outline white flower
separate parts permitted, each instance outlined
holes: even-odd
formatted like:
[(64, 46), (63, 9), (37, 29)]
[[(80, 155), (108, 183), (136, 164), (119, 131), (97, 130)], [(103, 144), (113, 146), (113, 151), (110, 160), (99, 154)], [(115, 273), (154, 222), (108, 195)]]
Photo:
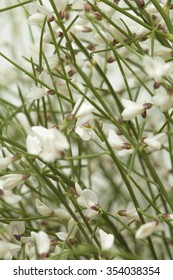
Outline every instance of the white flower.
[(41, 215), (45, 216), (49, 216), (53, 215), (53, 210), (52, 210), (48, 207), (42, 202), (38, 199), (36, 199), (35, 202), (37, 210)]
[(166, 137), (166, 134), (165, 133), (161, 133), (159, 134), (145, 138), (144, 137), (143, 142), (149, 146), (150, 147), (154, 149), (160, 149)]
[(71, 216), (70, 216), (69, 212), (65, 209), (65, 206), (63, 209), (63, 205), (60, 205), (60, 208), (57, 208), (53, 210), (53, 215), (57, 217), (58, 219), (63, 220), (69, 220)]
[(143, 57), (143, 63), (145, 72), (152, 78), (154, 78), (155, 81), (160, 83), (161, 82), (164, 80), (164, 77), (167, 77), (172, 73), (173, 69), (173, 65), (171, 62), (165, 63), (165, 62), (161, 57), (157, 57), (153, 58), (147, 55)]
[(31, 129), (34, 135), (28, 135), (26, 141), (26, 143), (27, 151), (32, 154), (39, 155), (43, 160), (47, 162), (51, 162), (58, 158), (60, 155), (61, 157), (61, 152), (64, 152), (69, 146), (66, 137), (58, 130), (54, 127), (49, 129), (39, 126), (35, 126), (31, 128)]
[(13, 162), (21, 158), (21, 155), (19, 154), (14, 154), (16, 155), (5, 156), (7, 157), (0, 158), (0, 170), (4, 170)]
[(128, 149), (132, 148), (131, 147), (131, 146), (129, 143), (125, 143), (121, 138), (121, 137), (116, 134), (111, 128), (108, 133), (108, 139), (107, 139), (111, 147), (117, 150)]
[(20, 245), (15, 244), (5, 241), (0, 240), (0, 259), (9, 260), (10, 260), (20, 251), (21, 247)]
[(71, 113), (73, 116), (74, 114), (76, 118), (85, 117), (83, 116), (89, 115), (92, 111), (93, 113), (94, 108), (88, 101), (84, 100), (82, 99), (84, 98), (79, 98), (76, 103)]
[[(47, 63), (46, 65), (46, 61), (44, 65), (44, 70), (48, 72), (51, 70), (53, 70), (58, 66), (59, 60), (56, 54), (54, 54), (48, 57), (47, 58)], [(47, 65), (48, 63), (48, 67)]]
[(84, 190), (83, 190), (80, 196), (80, 197), (77, 198), (77, 201), (79, 205), (85, 208), (92, 208), (96, 206), (97, 206), (98, 200), (96, 195), (92, 190), (86, 189)]
[(4, 190), (11, 190), (15, 187), (17, 186), (21, 186), (29, 176), (29, 174), (8, 174), (3, 176), (2, 175), (1, 180), (3, 180), (3, 181), (2, 185)]
[(81, 195), (83, 191), (79, 184), (77, 183), (75, 183), (75, 187), (76, 193), (80, 196)]
[(139, 216), (137, 211), (135, 210), (137, 209), (132, 209), (130, 210), (122, 210), (118, 211), (118, 215), (123, 216), (121, 217), (125, 217), (131, 219), (136, 219), (134, 220), (139, 219)]
[(142, 239), (146, 238), (152, 234), (152, 233), (156, 231), (160, 231), (163, 230), (161, 226), (159, 226), (158, 221), (153, 221), (149, 222), (145, 224), (142, 225), (137, 231), (135, 235), (135, 238), (138, 239)]
[(111, 249), (113, 245), (114, 241), (114, 236), (113, 234), (109, 234), (102, 230), (102, 229), (99, 229), (98, 233), (99, 232), (101, 247), (103, 251), (106, 251)]
[(14, 192), (5, 190), (4, 189), (0, 187), (0, 198), (4, 199), (5, 202), (11, 205), (12, 205), (16, 204), (22, 200), (22, 196), (16, 195), (12, 193)]
[(93, 135), (93, 127), (92, 129), (93, 116), (90, 114), (83, 117), (79, 118), (78, 118), (76, 123), (75, 130), (76, 134), (78, 134), (81, 138), (83, 141), (87, 141), (91, 139)]
[(8, 229), (9, 229), (10, 236), (15, 237), (16, 240), (20, 240), (21, 236), (25, 231), (25, 225), (23, 221), (14, 221), (10, 222)]
[(42, 24), (44, 21), (46, 17), (48, 21), (49, 20), (52, 19), (53, 15), (52, 11), (51, 11), (47, 8), (45, 6), (34, 3), (31, 3), (29, 6), (29, 12), (31, 15), (28, 20), (28, 23), (31, 25), (33, 25)]
[(40, 256), (42, 256), (46, 255), (49, 251), (50, 247), (50, 243), (48, 235), (43, 231), (39, 231), (38, 233), (32, 231), (31, 234), (31, 236), (36, 245), (36, 252), (38, 252)]
[(160, 93), (154, 96), (152, 100), (153, 100), (153, 104), (159, 107), (159, 109), (163, 112), (167, 111), (168, 110), (172, 107), (173, 107), (173, 94), (172, 92), (168, 93), (167, 92), (163, 92), (161, 93)]
[(0, 198), (4, 200), (7, 203), (11, 205), (17, 204), (20, 200), (21, 202), (22, 196), (17, 195), (12, 192), (13, 191), (5, 190), (3, 187), (3, 180), (0, 180)]
[(4, 170), (11, 164), (13, 160), (13, 156), (7, 156), (9, 157), (0, 158), (0, 170)]
[(146, 110), (151, 108), (152, 105), (149, 103), (140, 104), (136, 102), (130, 100), (124, 99), (122, 99), (122, 103), (125, 108), (122, 113), (122, 116), (125, 121), (131, 120), (139, 115), (143, 114)]
[(36, 100), (41, 98), (46, 95), (47, 95), (47, 91), (43, 88), (41, 88), (37, 86), (33, 87), (32, 87), (26, 96), (26, 99), (31, 100)]
[[(108, 5), (109, 4), (103, 3), (102, 1), (98, 3), (99, 10), (100, 8), (103, 12), (104, 10), (105, 15), (106, 14), (110, 19), (115, 12), (115, 9)], [(112, 1), (108, 1), (114, 3), (114, 0), (110, 0)]]
[(65, 241), (67, 238), (72, 239), (74, 238), (78, 230), (78, 228), (76, 222), (71, 218), (68, 223), (67, 230), (67, 232), (60, 232), (56, 233), (56, 236), (63, 241)]
[(64, 12), (66, 8), (69, 3), (69, 0), (54, 0), (54, 2), (58, 11)]

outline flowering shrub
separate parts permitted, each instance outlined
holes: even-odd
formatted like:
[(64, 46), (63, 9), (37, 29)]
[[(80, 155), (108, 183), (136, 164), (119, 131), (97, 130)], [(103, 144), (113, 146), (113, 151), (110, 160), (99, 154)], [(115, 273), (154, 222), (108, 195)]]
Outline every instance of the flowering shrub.
[(1, 61), (0, 88), (0, 258), (17, 260), (60, 259), (173, 259), (172, 211), (173, 207), (173, 54), (172, 46), (173, 38), (173, 2), (168, 0), (102, 0), (37, 0), (23, 0), (17, 1), (7, 0), (0, 3), (0, 25), (5, 26), (2, 31), (0, 57)]

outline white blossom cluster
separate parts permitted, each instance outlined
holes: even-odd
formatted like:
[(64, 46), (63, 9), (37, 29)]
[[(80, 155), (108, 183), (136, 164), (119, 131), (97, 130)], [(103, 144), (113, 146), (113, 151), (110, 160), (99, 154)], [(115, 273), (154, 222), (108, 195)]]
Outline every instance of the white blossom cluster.
[[(172, 217), (173, 209), (173, 86), (173, 2), (168, 0), (135, 0), (131, 1), (121, 0), (68, 0), (16, 1), (7, 0), (0, 10), (12, 31), (16, 32), (16, 45), (14, 38), (10, 41), (2, 37), (2, 49), (0, 55), (2, 61), (8, 62), (8, 66), (2, 63), (0, 78), (0, 259), (131, 259), (173, 259)], [(22, 15), (19, 22), (18, 14)], [(19, 54), (18, 43), (21, 49)]]

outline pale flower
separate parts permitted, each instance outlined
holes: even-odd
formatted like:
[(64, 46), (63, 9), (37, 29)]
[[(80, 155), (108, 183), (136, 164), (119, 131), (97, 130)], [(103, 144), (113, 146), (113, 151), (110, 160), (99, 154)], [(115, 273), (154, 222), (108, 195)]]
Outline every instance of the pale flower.
[(68, 149), (69, 146), (66, 138), (59, 130), (54, 127), (49, 129), (39, 126), (35, 126), (31, 128), (33, 135), (28, 135), (26, 141), (26, 143), (27, 151), (32, 154), (39, 155), (44, 161), (49, 162), (55, 161), (57, 158), (61, 156), (61, 153)]
[(67, 238), (72, 239), (74, 238), (78, 230), (78, 228), (76, 222), (71, 218), (68, 223), (67, 230), (67, 232), (64, 231), (56, 233), (56, 236), (63, 241), (65, 241)]
[(32, 87), (28, 93), (27, 92), (26, 99), (31, 100), (37, 100), (48, 94), (48, 92), (43, 88), (37, 87), (39, 86), (36, 86)]
[(25, 225), (23, 221), (14, 221), (10, 222), (10, 223), (8, 228), (10, 236), (15, 237), (16, 240), (20, 240), (21, 236), (25, 231)]
[[(47, 58), (47, 63), (45, 62), (44, 66), (44, 70), (48, 72), (48, 74), (50, 70), (53, 70), (58, 66), (59, 60), (56, 54), (54, 54), (48, 57)], [(47, 65), (48, 63), (48, 67)]]
[(123, 216), (121, 217), (125, 217), (129, 219), (133, 219), (138, 220), (139, 218), (138, 211), (137, 213), (136, 209), (133, 209), (129, 210), (120, 210), (118, 211), (118, 215)]
[(13, 162), (21, 158), (21, 155), (19, 154), (14, 154), (16, 155), (5, 156), (7, 157), (0, 158), (0, 170), (4, 170)]
[(78, 134), (83, 141), (87, 141), (91, 139), (93, 135), (93, 127), (92, 129), (93, 116), (90, 114), (83, 117), (79, 118), (78, 117), (75, 127), (75, 133)]
[(49, 9), (42, 5), (34, 3), (31, 3), (29, 6), (29, 12), (31, 15), (28, 20), (28, 23), (31, 25), (33, 25), (42, 24), (44, 21), (46, 17), (48, 21), (49, 19), (49, 21), (53, 19), (53, 12), (49, 10)]
[(7, 203), (11, 205), (14, 205), (21, 201), (22, 197), (22, 196), (17, 195), (13, 193), (13, 192), (9, 190), (5, 190), (3, 187), (3, 180), (0, 180), (0, 198), (4, 200)]
[(143, 239), (149, 237), (152, 233), (163, 230), (161, 226), (158, 223), (158, 221), (153, 221), (149, 222), (145, 224), (144, 224), (136, 231), (135, 238), (138, 239)]
[(173, 107), (173, 94), (171, 91), (170, 93), (168, 92), (163, 91), (163, 92), (156, 95), (152, 98), (153, 104), (157, 106), (162, 112), (168, 111), (169, 109)]
[(121, 99), (122, 103), (125, 108), (122, 113), (123, 120), (127, 121), (130, 120), (131, 120), (139, 115), (143, 114), (145, 111), (151, 108), (152, 104), (150, 103), (139, 104), (139, 103), (129, 100), (125, 99)]
[(3, 181), (2, 185), (4, 190), (11, 190), (15, 187), (17, 186), (21, 186), (30, 175), (28, 174), (8, 174), (1, 177), (2, 182)]
[(36, 245), (36, 252), (38, 252), (40, 256), (44, 256), (49, 252), (50, 246), (50, 241), (48, 236), (44, 231), (40, 231), (37, 233), (32, 231), (31, 234), (31, 236)]
[(22, 196), (20, 196), (15, 194), (11, 191), (5, 190), (1, 187), (0, 188), (0, 198), (4, 199), (5, 202), (11, 205), (15, 205), (16, 204), (22, 200)]
[(10, 260), (20, 251), (21, 247), (21, 246), (16, 244), (5, 241), (0, 240), (0, 259), (6, 260)]
[(11, 156), (7, 156), (9, 157), (0, 158), (0, 170), (4, 170), (12, 163), (13, 159), (13, 157)]
[(68, 0), (54, 0), (54, 2), (58, 11), (64, 12), (66, 9), (66, 8), (70, 1)]
[(37, 210), (41, 215), (46, 216), (52, 216), (53, 214), (53, 210), (52, 210), (42, 202), (38, 199), (36, 199), (35, 202)]
[(88, 102), (89, 101), (82, 99), (84, 98), (79, 98), (76, 103), (71, 113), (71, 115), (75, 115), (76, 118), (84, 117), (84, 116), (88, 115), (93, 112), (94, 108), (95, 107)]
[(120, 136), (115, 133), (111, 128), (108, 133), (108, 139), (107, 139), (111, 147), (117, 150), (128, 149), (126, 150), (131, 149), (131, 145), (129, 143), (125, 143), (121, 138)]
[(167, 77), (172, 73), (173, 69), (173, 65), (171, 62), (167, 62), (167, 64), (161, 57), (157, 57), (153, 58), (149, 56), (145, 55), (143, 58), (143, 63), (145, 72), (147, 73), (149, 77), (154, 78), (155, 81), (159, 83), (163, 81), (165, 76), (166, 77)]
[(104, 231), (101, 229), (98, 230), (99, 234), (101, 247), (103, 251), (106, 251), (111, 249), (113, 245), (114, 241), (114, 236), (113, 234), (109, 234)]
[(153, 149), (158, 149), (156, 150), (160, 149), (164, 141), (165, 141), (166, 135), (165, 133), (159, 133), (159, 134), (145, 138), (144, 137), (143, 142)]
[(96, 194), (91, 190), (87, 189), (86, 189), (84, 190), (83, 190), (81, 194), (77, 199), (78, 204), (83, 207), (86, 208), (93, 208), (97, 207), (98, 201)]
[[(108, 5), (109, 4), (103, 3), (101, 0), (98, 4), (99, 10), (100, 8), (103, 12), (104, 10), (105, 15), (106, 14), (110, 19), (115, 12), (115, 9)], [(114, 3), (114, 0), (110, 0), (109, 2)]]

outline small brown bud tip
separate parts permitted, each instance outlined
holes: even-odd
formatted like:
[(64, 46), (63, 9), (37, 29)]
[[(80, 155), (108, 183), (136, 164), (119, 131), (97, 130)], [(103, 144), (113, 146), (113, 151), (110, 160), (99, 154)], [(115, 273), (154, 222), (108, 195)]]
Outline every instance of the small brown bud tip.
[(75, 188), (73, 187), (69, 187), (69, 192), (74, 196), (78, 196), (78, 195)]
[(1, 198), (4, 194), (4, 190), (0, 189), (0, 196)]
[(145, 141), (146, 137), (142, 137), (141, 140), (141, 142), (145, 144), (144, 139)]
[(91, 6), (87, 3), (85, 3), (84, 6), (84, 11), (87, 13), (91, 12), (92, 8), (91, 10)]
[(100, 128), (103, 128), (103, 120), (100, 120), (98, 123)]
[(55, 95), (55, 91), (53, 90), (48, 90), (47, 94), (50, 95)]
[(156, 15), (152, 15), (152, 19), (155, 20), (158, 18)]
[(18, 241), (20, 241), (21, 237), (21, 235), (14, 234), (14, 238)]
[(170, 4), (169, 9), (172, 10), (173, 8), (173, 4)]
[(61, 31), (59, 31), (55, 34), (60, 38), (64, 37), (63, 36), (63, 32)]
[(22, 158), (22, 155), (20, 153), (16, 153), (14, 156), (13, 154), (12, 161), (16, 161)]
[(65, 17), (65, 13), (61, 11), (59, 13), (60, 18), (63, 20)]
[(84, 123), (82, 126), (86, 128), (91, 128), (91, 125), (88, 123)]
[(52, 246), (56, 246), (58, 243), (58, 241), (56, 239), (52, 239), (51, 241), (50, 239), (50, 243)]
[(146, 110), (140, 115), (144, 118), (146, 118), (147, 115)]
[(111, 43), (112, 46), (114, 46), (119, 43), (115, 38)]
[(118, 213), (119, 216), (126, 216), (126, 212), (128, 211), (125, 210), (119, 210)]
[(123, 148), (127, 150), (131, 149), (132, 148), (130, 143), (123, 143)]
[(49, 257), (49, 253), (43, 253), (39, 255), (40, 260), (41, 259), (44, 259)]
[(159, 30), (164, 31), (165, 29), (163, 25), (161, 24), (159, 24), (158, 27)]
[(29, 178), (30, 176), (31, 175), (27, 173), (23, 173), (22, 176), (23, 180), (25, 180)]
[(111, 57), (110, 56), (107, 60), (108, 63), (112, 63), (115, 62), (115, 58)]
[(138, 2), (137, 3), (139, 7), (144, 7), (145, 5), (145, 1), (143, 0), (138, 0)]
[(89, 26), (84, 26), (82, 32), (84, 33), (88, 33), (92, 31), (92, 28), (88, 27)]
[(93, 210), (98, 212), (100, 209), (101, 208), (97, 205), (94, 205), (90, 208)]
[(98, 20), (102, 20), (102, 15), (98, 13), (95, 13), (95, 19)]
[(64, 151), (60, 151), (60, 157), (62, 160), (65, 156), (65, 152)]
[(169, 169), (168, 172), (168, 174), (172, 174), (173, 173), (173, 169)]
[(147, 103), (143, 104), (145, 110), (147, 110), (151, 108), (152, 106), (152, 104), (150, 103)]
[(158, 89), (159, 88), (161, 84), (159, 82), (155, 82), (153, 86), (155, 88), (153, 89)]
[(54, 21), (54, 16), (50, 17), (52, 18), (48, 18), (47, 22), (49, 23)]
[(91, 44), (90, 43), (87, 47), (88, 50), (93, 51), (95, 50), (95, 46)]
[(121, 117), (120, 117), (117, 119), (118, 123), (123, 124), (124, 122), (123, 118)]
[(68, 73), (68, 76), (71, 77), (76, 73), (72, 68)]
[(161, 213), (161, 217), (165, 218), (166, 219), (173, 219), (173, 216), (171, 214), (167, 213), (163, 213), (162, 215)]
[(169, 87), (171, 88), (168, 88), (167, 93), (169, 95), (173, 95), (173, 87)]
[(77, 241), (75, 237), (71, 238), (69, 238), (69, 243), (72, 245), (76, 244)]
[(72, 114), (68, 114), (65, 119), (68, 121), (72, 121), (74, 119), (74, 115)]
[(67, 21), (70, 17), (70, 13), (67, 11), (65, 11), (64, 16), (65, 14), (65, 18)]

